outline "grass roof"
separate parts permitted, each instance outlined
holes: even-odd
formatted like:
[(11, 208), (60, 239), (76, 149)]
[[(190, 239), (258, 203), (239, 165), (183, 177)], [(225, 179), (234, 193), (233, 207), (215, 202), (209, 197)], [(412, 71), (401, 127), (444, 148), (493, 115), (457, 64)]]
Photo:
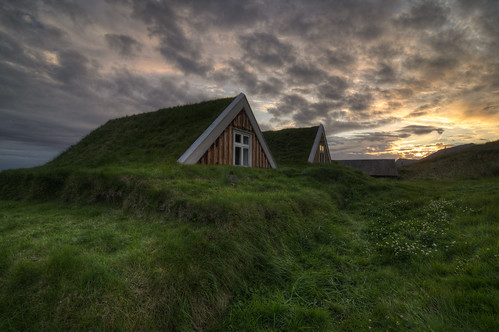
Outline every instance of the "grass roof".
[(302, 164), (307, 163), (319, 126), (313, 126), (315, 127), (303, 128), (290, 128), (277, 131), (270, 131), (262, 132), (278, 166), (283, 165)]
[(47, 165), (52, 166), (75, 167), (96, 167), (113, 164), (154, 163), (174, 163), (182, 154), (209, 126), (227, 106), (231, 103), (234, 98), (225, 98), (200, 103), (163, 109), (153, 112), (139, 114), (111, 120), (92, 132)]

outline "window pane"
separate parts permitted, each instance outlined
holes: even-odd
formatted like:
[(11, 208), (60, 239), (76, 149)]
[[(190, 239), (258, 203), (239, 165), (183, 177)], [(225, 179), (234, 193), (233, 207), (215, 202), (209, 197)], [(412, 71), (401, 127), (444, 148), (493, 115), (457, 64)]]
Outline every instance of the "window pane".
[(236, 134), (235, 137), (235, 142), (237, 143), (241, 143), (241, 136), (240, 134)]
[(249, 166), (249, 150), (246, 148), (244, 148), (243, 151), (243, 165), (245, 166)]
[(241, 165), (241, 158), (240, 160), (241, 154), (241, 148), (239, 147), (235, 147), (235, 165)]
[(243, 136), (243, 142), (245, 145), (249, 145), (249, 137), (247, 136)]

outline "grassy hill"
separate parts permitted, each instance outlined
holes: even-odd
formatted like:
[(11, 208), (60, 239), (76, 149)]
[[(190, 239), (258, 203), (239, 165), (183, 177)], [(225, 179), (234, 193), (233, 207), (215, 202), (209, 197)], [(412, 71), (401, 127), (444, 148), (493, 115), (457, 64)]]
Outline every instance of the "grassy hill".
[(402, 179), (429, 179), (433, 178), (456, 179), (478, 179), (487, 177), (499, 176), (499, 141), (478, 145), (474, 145), (460, 149), (456, 151), (433, 156), (433, 157), (399, 168), (399, 174)]
[(111, 120), (105, 124), (93, 131), (78, 143), (70, 148), (47, 165), (51, 167), (101, 167), (105, 165), (123, 166), (137, 163), (141, 165), (148, 164), (154, 164), (175, 163), (181, 155), (203, 132), (230, 103), (235, 98), (226, 98), (194, 104), (163, 109), (154, 112), (144, 113)]
[[(498, 330), (499, 266), (499, 206), (499, 177), (454, 181), (385, 181), (371, 178), (339, 164), (321, 165), (300, 164), (274, 169), (257, 169), (229, 166), (180, 165), (175, 162), (175, 147), (181, 137), (161, 130), (158, 121), (170, 121), (170, 110), (110, 121), (44, 167), (0, 172), (0, 331), (116, 330), (169, 331), (299, 331), (418, 330), (489, 331)], [(228, 99), (214, 102), (217, 108), (229, 103)]]
[(464, 331), (497, 329), (498, 296), (499, 212), (498, 179), (454, 182), (426, 181), (401, 183), (376, 180), (336, 164), (266, 170), (224, 166), (170, 165), (160, 167), (80, 169), (42, 168), (0, 172), (0, 330), (170, 330), (175, 331), (214, 330), (288, 331), (310, 329), (319, 331), (344, 330), (443, 330)]
[(428, 155), (421, 159), (424, 160), (431, 159), (436, 157), (440, 157), (448, 154), (452, 154), (461, 151), (459, 150), (467, 149), (475, 145), (476, 144), (470, 143), (469, 144), (465, 144), (447, 148), (441, 149)]

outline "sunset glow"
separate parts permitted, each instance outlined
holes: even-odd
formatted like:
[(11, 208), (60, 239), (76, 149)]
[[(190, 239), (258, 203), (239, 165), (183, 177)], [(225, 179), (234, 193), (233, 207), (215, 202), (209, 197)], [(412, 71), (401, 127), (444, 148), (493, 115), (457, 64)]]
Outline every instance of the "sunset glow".
[(32, 166), (44, 163), (109, 119), (172, 106), (246, 93), (262, 130), (324, 125), (333, 159), (386, 158), (420, 158), (441, 148), (468, 143), (482, 143), (499, 139), (499, 1), (428, 0), (350, 1), (137, 1), (93, 1), (7, 1), (0, 4), (1, 71), (0, 88), (0, 169)]

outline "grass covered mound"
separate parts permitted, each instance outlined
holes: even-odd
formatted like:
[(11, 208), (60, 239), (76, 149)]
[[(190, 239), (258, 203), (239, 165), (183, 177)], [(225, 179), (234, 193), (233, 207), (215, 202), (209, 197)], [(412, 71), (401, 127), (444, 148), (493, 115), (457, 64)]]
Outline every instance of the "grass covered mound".
[(480, 145), (475, 145), (458, 151), (432, 158), (427, 159), (399, 168), (399, 176), (403, 179), (480, 179), (486, 177), (490, 177), (499, 176), (499, 141), (495, 141)]
[(297, 330), (450, 330), (454, 331), (497, 330), (499, 257), (499, 206), (498, 179), (452, 182), (439, 181), (399, 182), (376, 180), (337, 164), (264, 170), (227, 166), (173, 165), (154, 166), (148, 165), (79, 169), (42, 167), (37, 169), (0, 172), (0, 330), (166, 330), (177, 331), (210, 330), (290, 331)]
[(100, 167), (106, 165), (126, 165), (136, 163), (144, 164), (167, 163), (174, 163), (182, 154), (209, 126), (226, 107), (232, 102), (233, 98), (226, 98), (194, 104), (163, 109), (154, 112), (144, 113), (111, 120), (95, 130), (55, 159), (48, 165), (59, 167)]
[(306, 165), (318, 130), (319, 126), (304, 128), (289, 128), (276, 131), (269, 131), (263, 132), (266, 141), (278, 165)]

